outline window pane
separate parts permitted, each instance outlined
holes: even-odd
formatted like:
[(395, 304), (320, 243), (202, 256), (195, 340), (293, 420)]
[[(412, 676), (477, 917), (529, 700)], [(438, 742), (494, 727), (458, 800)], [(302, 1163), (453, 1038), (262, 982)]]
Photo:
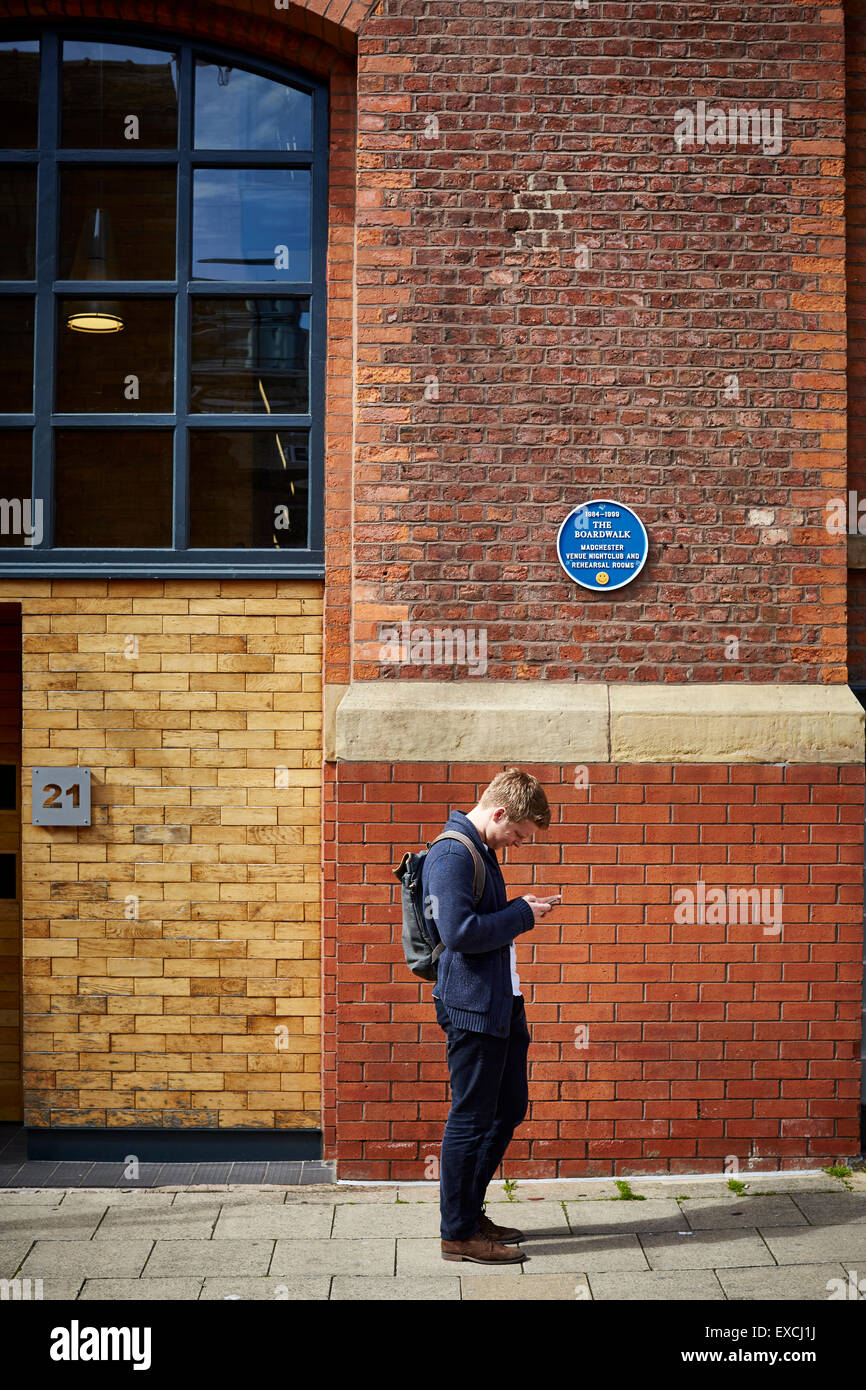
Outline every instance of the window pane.
[[(0, 297), (0, 413), (29, 412), (33, 407), (33, 357), (34, 301), (30, 298)], [(0, 461), (0, 479), (5, 475), (5, 464)]]
[(198, 59), (195, 68), (195, 149), (234, 149), (283, 151), (312, 148), (312, 97), (292, 87), (235, 67), (222, 66)]
[(0, 431), (0, 548), (21, 547), (26, 546), (28, 535), (35, 544), (41, 541), (45, 507), (32, 499), (32, 435), (30, 430)]
[(62, 146), (77, 149), (171, 148), (177, 145), (177, 59), (174, 53), (112, 44), (70, 41), (63, 44), (62, 84)]
[(193, 248), (193, 277), (208, 280), (258, 281), (306, 281), (310, 279), (310, 201), (311, 183), (309, 170), (199, 170), (194, 173)]
[(227, 431), (195, 430), (190, 432), (190, 500), (191, 520), (190, 547), (195, 548), (249, 548), (264, 549), (307, 548), (308, 438), (306, 431)]
[(7, 280), (33, 280), (35, 274), (36, 169), (7, 167), (0, 169), (0, 278)]
[(176, 175), (174, 170), (128, 168), (67, 170), (61, 175), (61, 223), (60, 278), (80, 280), (174, 280), (175, 272)]
[(204, 299), (197, 297), (192, 301), (191, 361), (192, 365), (191, 409), (195, 412), (237, 411), (271, 413), (304, 413), (308, 410), (309, 301), (305, 299)]
[(172, 543), (172, 432), (165, 430), (60, 430), (56, 432), (55, 483), (55, 540), (58, 547), (107, 547), (140, 548), (170, 547)]
[(0, 42), (0, 138), (6, 149), (36, 149), (38, 142), (39, 44), (37, 40), (26, 41)]
[[(66, 298), (58, 299), (58, 343), (57, 408), (58, 412), (171, 412), (173, 408), (174, 354), (174, 300), (165, 298), (84, 300)], [(100, 322), (121, 323), (123, 327), (115, 331), (88, 331)]]

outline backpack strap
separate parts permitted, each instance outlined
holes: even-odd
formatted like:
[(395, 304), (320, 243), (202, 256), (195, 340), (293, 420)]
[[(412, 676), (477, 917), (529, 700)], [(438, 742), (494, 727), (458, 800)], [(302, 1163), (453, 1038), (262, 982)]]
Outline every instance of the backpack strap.
[(477, 903), (483, 894), (486, 881), (486, 869), (482, 860), (470, 838), (461, 832), (452, 830), (443, 832), (431, 842), (431, 846), (440, 840), (448, 838), (457, 840), (469, 849), (473, 859), (474, 867), (473, 894)]

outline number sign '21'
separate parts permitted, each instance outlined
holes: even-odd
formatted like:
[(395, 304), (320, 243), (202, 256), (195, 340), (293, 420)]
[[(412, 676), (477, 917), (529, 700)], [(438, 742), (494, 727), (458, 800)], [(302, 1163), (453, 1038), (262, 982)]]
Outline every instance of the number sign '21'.
[(34, 767), (32, 777), (32, 824), (37, 825), (91, 825), (91, 769), (74, 767), (70, 768)]

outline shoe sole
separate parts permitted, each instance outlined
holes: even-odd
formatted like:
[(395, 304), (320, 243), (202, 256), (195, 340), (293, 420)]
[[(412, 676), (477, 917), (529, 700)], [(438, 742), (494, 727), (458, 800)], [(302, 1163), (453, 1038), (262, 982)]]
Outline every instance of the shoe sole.
[(460, 1262), (461, 1261), (480, 1263), (486, 1265), (512, 1264), (521, 1263), (525, 1258), (521, 1251), (520, 1258), (512, 1260), (486, 1260), (480, 1257), (474, 1257), (466, 1255), (452, 1254), (442, 1254), (442, 1259), (448, 1261)]

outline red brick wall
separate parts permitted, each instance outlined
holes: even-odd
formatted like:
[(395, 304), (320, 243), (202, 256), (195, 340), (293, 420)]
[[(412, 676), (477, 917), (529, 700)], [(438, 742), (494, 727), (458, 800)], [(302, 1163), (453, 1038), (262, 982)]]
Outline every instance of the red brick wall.
[[(859, 500), (866, 499), (866, 0), (848, 0), (846, 7), (846, 93), (847, 99), (846, 178), (848, 376), (847, 484), (839, 488), (837, 496), (845, 496), (847, 490), (856, 491)], [(848, 578), (848, 653), (849, 679), (854, 684), (866, 684), (866, 571), (850, 570)]]
[[(844, 487), (845, 391), (843, 26), (841, 10), (812, 4), (683, 7), (664, 3), (592, 5), (583, 13), (566, 0), (524, 5), (384, 0), (359, 37), (358, 391), (355, 508), (355, 678), (376, 678), (379, 623), (395, 620), (458, 622), (487, 627), (490, 678), (845, 681), (844, 540), (824, 531), (824, 501)], [(637, 508), (651, 532), (646, 570), (625, 593), (609, 598), (580, 591), (559, 569), (554, 546), (560, 520), (586, 495), (612, 495)], [(726, 108), (745, 102), (783, 110), (783, 151), (768, 157), (749, 146), (675, 150), (674, 113), (702, 98)], [(439, 401), (424, 400), (425, 378), (439, 376)], [(722, 395), (730, 373), (739, 376), (739, 402)], [(725, 659), (724, 637), (739, 636), (738, 659)], [(579, 244), (588, 246), (589, 268), (574, 268)], [(424, 138), (429, 116), (439, 119), (438, 137)], [(400, 676), (426, 679), (431, 671), (408, 667)], [(771, 523), (748, 519), (754, 509), (770, 511)]]
[[(510, 1147), (505, 1170), (510, 1177), (592, 1176), (628, 1172), (722, 1171), (726, 1156), (736, 1155), (741, 1169), (811, 1167), (859, 1152), (860, 923), (863, 851), (863, 770), (857, 766), (590, 766), (588, 789), (575, 789), (573, 767), (531, 767), (546, 785), (554, 822), (536, 845), (510, 854), (505, 873), (511, 895), (563, 890), (563, 909), (517, 941), (518, 968), (530, 1027), (530, 1111)], [(340, 908), (326, 919), (325, 1156), (338, 1158), (340, 1178), (429, 1179), (449, 1108), (444, 1036), (436, 1023), (429, 985), (414, 981), (402, 958), (397, 883), (391, 869), (404, 851), (434, 837), (452, 807), (468, 810), (498, 765), (342, 764), (330, 769), (326, 884), (337, 882)], [(675, 925), (673, 889), (698, 882), (729, 887), (782, 888), (782, 936), (764, 934), (761, 924)], [(589, 1049), (577, 1051), (573, 1041), (577, 1024), (589, 1024)]]

